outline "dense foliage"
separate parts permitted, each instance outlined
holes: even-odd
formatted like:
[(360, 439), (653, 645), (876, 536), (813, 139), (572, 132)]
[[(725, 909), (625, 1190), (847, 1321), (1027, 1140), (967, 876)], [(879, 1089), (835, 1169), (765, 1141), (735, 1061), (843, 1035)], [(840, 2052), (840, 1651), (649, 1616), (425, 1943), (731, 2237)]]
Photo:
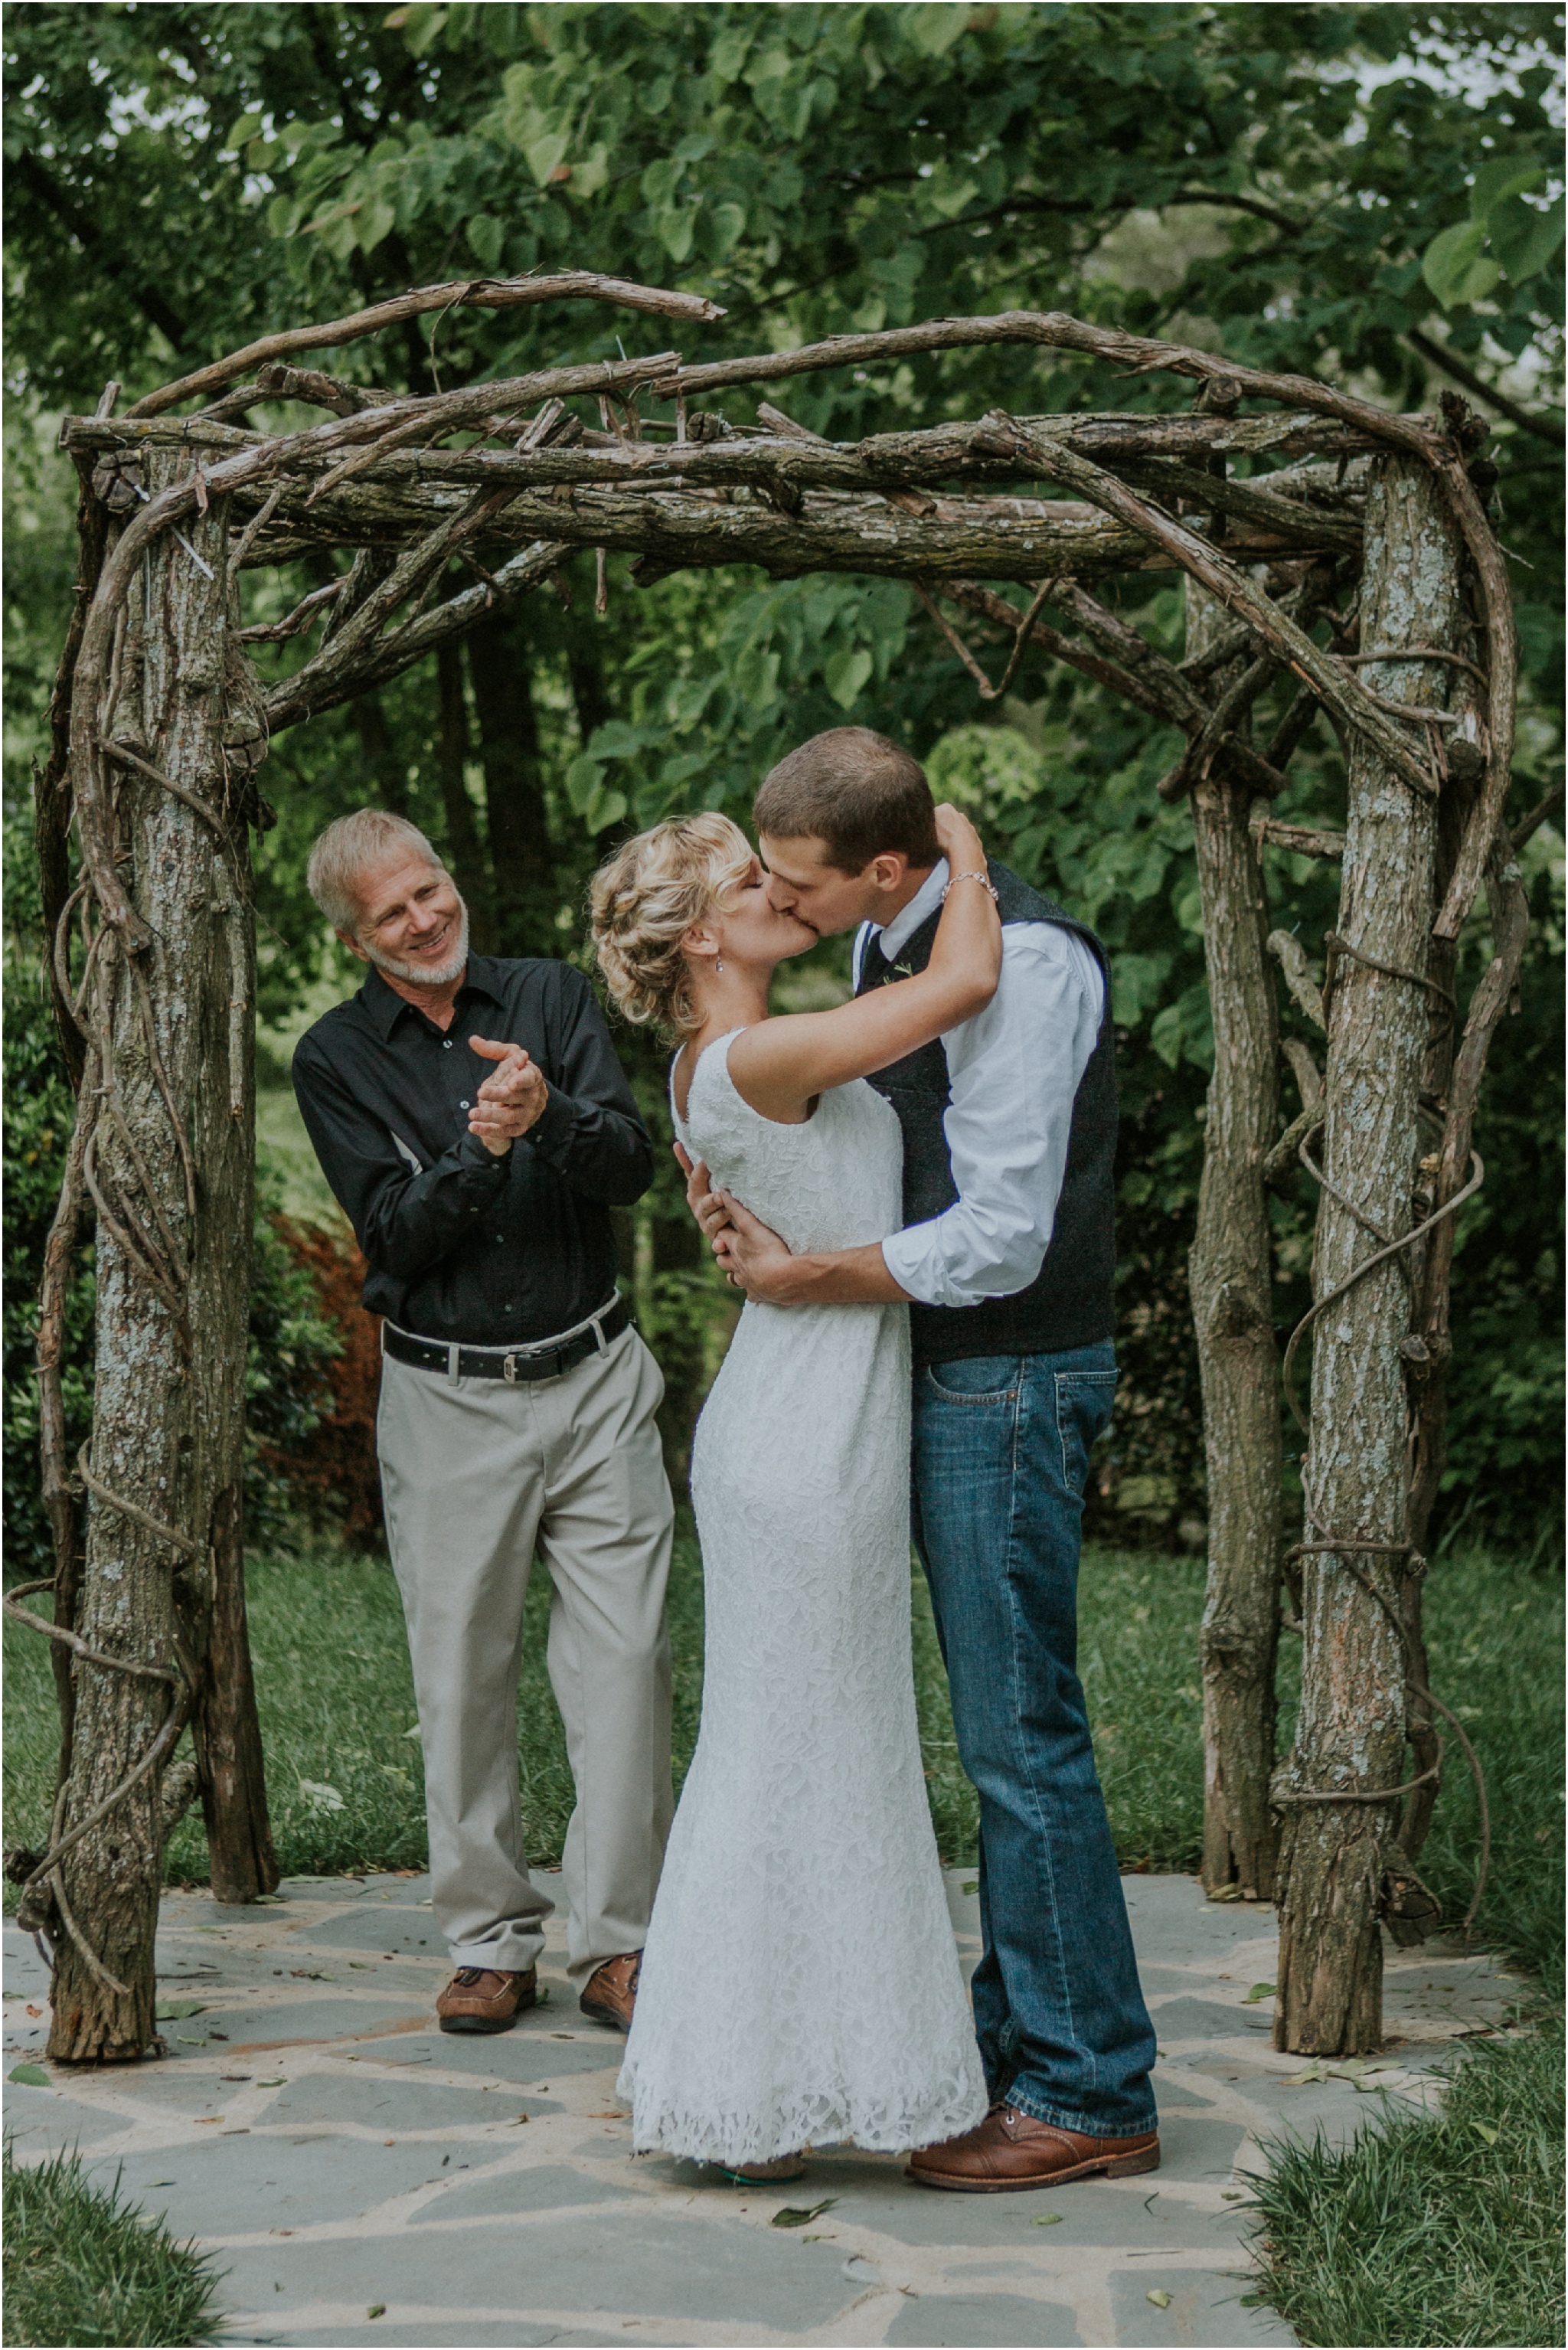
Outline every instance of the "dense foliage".
[[(581, 265), (711, 294), (728, 315), (681, 340), (701, 358), (944, 313), (1048, 307), (1349, 381), (1397, 405), (1431, 404), (1451, 373), (1496, 386), (1498, 501), (1519, 587), (1526, 667), (1516, 813), (1559, 772), (1561, 310), (1553, 11), (1537, 6), (477, 6), (185, 5), (14, 11), (6, 54), (13, 364), (23, 379), (6, 624), (19, 747), (31, 748), (72, 578), (67, 486), (26, 418), (92, 402), (111, 373), (134, 392), (264, 331), (454, 273)], [(307, 845), (324, 819), (373, 795), (412, 814), (447, 850), (486, 942), (582, 956), (582, 895), (594, 860), (625, 827), (691, 804), (737, 811), (782, 748), (846, 717), (877, 725), (924, 755), (941, 787), (975, 804), (1002, 856), (1098, 925), (1113, 953), (1125, 1121), (1121, 1170), (1125, 1389), (1099, 1506), (1167, 1536), (1201, 1523), (1201, 1455), (1184, 1285), (1210, 1048), (1189, 821), (1151, 790), (1177, 745), (1140, 713), (1032, 655), (1004, 705), (977, 705), (972, 681), (898, 583), (681, 573), (640, 591), (612, 564), (609, 615), (596, 622), (586, 561), (569, 610), (545, 594), (488, 621), (456, 655), (275, 743), (264, 779), (282, 821), (259, 847), (264, 1015), (285, 1017), (321, 974), (323, 933), (301, 887)], [(1535, 916), (1520, 1014), (1498, 1038), (1480, 1134), (1490, 1181), (1459, 1243), (1450, 1510), (1522, 1531), (1539, 1522), (1556, 1479), (1561, 833), (1548, 827), (1526, 853)], [(1180, 388), (1021, 346), (801, 380), (784, 400), (805, 424), (836, 436), (943, 414), (1171, 405)], [(587, 307), (451, 312), (324, 360), (363, 380), (419, 389), (560, 357), (659, 348), (667, 322)], [(640, 1313), (670, 1370), (675, 1451), (718, 1344), (714, 1297), (669, 1162), (624, 1235)], [(1315, 948), (1336, 911), (1333, 870), (1270, 851), (1273, 919)], [(1298, 754), (1285, 813), (1333, 824), (1344, 807), (1338, 747), (1324, 731)], [(1278, 1202), (1281, 1326), (1304, 1305), (1313, 1198)], [(1110, 592), (1179, 651), (1180, 593), (1133, 575)], [(628, 1035), (626, 1055), (650, 1119), (663, 1123), (659, 1056)], [(788, 977), (795, 1002), (843, 977), (842, 949), (829, 945)], [(248, 579), (256, 618), (285, 612), (309, 577)], [(1484, 916), (1465, 941), (1465, 977), (1485, 967)]]
[[(0, 1423), (7, 1570), (34, 1575), (52, 1572), (51, 1537), (43, 1508), (38, 1452), (38, 1390), (35, 1350), (39, 1274), (74, 1119), (74, 1104), (39, 969), (36, 909), (26, 847), (8, 826), (6, 869), (7, 925), (4, 1014), (4, 1405)], [(246, 1375), (247, 1428), (245, 1500), (248, 1526), (254, 1537), (276, 1541), (308, 1494), (296, 1492), (286, 1465), (315, 1430), (331, 1399), (327, 1372), (341, 1347), (338, 1333), (321, 1315), (317, 1284), (285, 1235), (265, 1164), (258, 1170)], [(67, 1292), (63, 1372), (67, 1453), (73, 1458), (90, 1432), (94, 1297), (91, 1232), (80, 1240)]]

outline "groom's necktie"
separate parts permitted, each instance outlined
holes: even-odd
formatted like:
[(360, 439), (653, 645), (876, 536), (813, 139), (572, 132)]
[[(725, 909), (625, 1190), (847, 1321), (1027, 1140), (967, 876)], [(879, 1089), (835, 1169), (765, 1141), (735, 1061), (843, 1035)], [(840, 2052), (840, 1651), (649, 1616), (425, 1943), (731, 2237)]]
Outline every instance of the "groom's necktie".
[(867, 941), (861, 959), (860, 976), (857, 993), (862, 994), (891, 980), (911, 975), (908, 965), (901, 967), (884, 953), (879, 934)]

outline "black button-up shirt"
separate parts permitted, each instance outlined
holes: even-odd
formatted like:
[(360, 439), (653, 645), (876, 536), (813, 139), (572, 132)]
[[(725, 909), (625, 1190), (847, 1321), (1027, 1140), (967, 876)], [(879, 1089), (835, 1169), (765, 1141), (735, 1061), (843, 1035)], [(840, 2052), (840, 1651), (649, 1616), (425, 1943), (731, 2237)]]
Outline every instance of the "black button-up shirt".
[[(574, 1326), (613, 1295), (617, 1263), (609, 1209), (635, 1202), (652, 1180), (652, 1147), (587, 978), (563, 961), (472, 956), (445, 1033), (372, 970), (356, 998), (331, 1010), (301, 1038), (292, 1061), (296, 1096), (327, 1180), (350, 1221), (370, 1269), (362, 1293), (367, 1308), (421, 1336), (473, 1346), (534, 1342)], [(498, 1066), (470, 1051), (470, 1035), (524, 1045), (548, 1082), (547, 1106), (526, 1135), (498, 1158), (467, 1127), (479, 1086)]]

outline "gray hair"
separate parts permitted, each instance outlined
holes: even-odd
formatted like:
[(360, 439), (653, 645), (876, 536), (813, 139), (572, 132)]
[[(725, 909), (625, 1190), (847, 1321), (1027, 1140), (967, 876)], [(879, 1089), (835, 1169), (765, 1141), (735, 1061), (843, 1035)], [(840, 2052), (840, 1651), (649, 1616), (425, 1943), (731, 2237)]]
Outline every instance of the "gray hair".
[(438, 873), (447, 869), (426, 836), (406, 818), (381, 809), (366, 806), (339, 817), (328, 825), (314, 844), (307, 865), (306, 886), (311, 897), (334, 929), (357, 937), (362, 912), (357, 892), (358, 877), (368, 868), (387, 861), (392, 855), (419, 852)]

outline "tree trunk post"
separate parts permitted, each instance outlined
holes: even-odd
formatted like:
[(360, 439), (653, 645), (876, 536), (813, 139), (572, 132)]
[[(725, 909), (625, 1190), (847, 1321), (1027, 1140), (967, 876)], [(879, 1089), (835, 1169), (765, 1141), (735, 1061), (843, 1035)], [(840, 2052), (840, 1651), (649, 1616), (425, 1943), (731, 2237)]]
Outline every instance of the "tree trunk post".
[[(90, 1647), (166, 1676), (134, 1676), (77, 1659), (77, 1733), (58, 1828), (84, 1823), (157, 1748), (154, 1764), (63, 1856), (55, 1884), (64, 1926), (56, 1954), (50, 2055), (72, 2062), (140, 2059), (155, 2037), (153, 1957), (163, 1846), (161, 1778), (181, 1721), (195, 1712), (217, 1898), (248, 1898), (275, 1881), (244, 1639), (240, 1518), (253, 1184), (254, 934), (244, 816), (230, 791), (224, 750), (230, 596), (223, 502), (215, 498), (182, 536), (161, 534), (145, 556), (115, 703), (99, 722), (212, 815), (208, 817), (136, 765), (119, 766), (119, 837), (135, 906), (153, 938), (137, 970), (117, 938), (106, 938), (98, 963), (98, 1035), (111, 1049), (88, 1156), (99, 1215), (95, 1415), (78, 1629)], [(192, 458), (158, 453), (148, 463), (154, 490), (188, 470)]]
[[(1294, 1752), (1275, 1789), (1284, 1815), (1279, 1895), (1281, 1933), (1274, 2044), (1302, 2053), (1342, 2054), (1376, 2050), (1382, 2042), (1382, 1894), (1398, 1799), (1343, 1800), (1401, 1787), (1407, 1733), (1406, 1662), (1397, 1619), (1410, 1555), (1406, 1356), (1414, 1269), (1396, 1254), (1343, 1290), (1359, 1265), (1411, 1230), (1421, 1148), (1417, 1107), (1433, 1003), (1427, 981), (1437, 861), (1437, 805), (1397, 777), (1358, 733), (1352, 743), (1339, 941), (1332, 946), (1322, 1187), (1314, 1252), (1310, 1447), (1302, 1467), (1307, 1510), (1302, 1565), (1303, 1645), (1301, 1712)], [(1403, 646), (1452, 648), (1462, 625), (1459, 536), (1430, 469), (1400, 457), (1377, 463), (1367, 499), (1360, 641), (1366, 652)], [(1449, 671), (1415, 659), (1362, 672), (1384, 699), (1434, 707), (1447, 702)]]
[[(1245, 1898), (1268, 1899), (1272, 1895), (1276, 1835), (1269, 1793), (1274, 1758), (1281, 1457), (1277, 1352), (1272, 1315), (1272, 1248), (1262, 1164), (1276, 1135), (1279, 1102), (1277, 1003), (1265, 946), (1267, 922), (1261, 860), (1249, 831), (1250, 795), (1221, 773), (1201, 778), (1191, 795), (1214, 1048), (1198, 1216), (1188, 1268), (1204, 1410), (1209, 1545), (1206, 1600), (1200, 1641), (1204, 1748), (1203, 1884), (1210, 1895), (1233, 1887)], [(1187, 652), (1198, 653), (1229, 616), (1189, 577)]]
[[(1274, 1758), (1282, 1455), (1272, 1302), (1272, 1253), (1263, 1168), (1279, 1120), (1279, 1037), (1276, 993), (1266, 954), (1266, 899), (1260, 851), (1249, 830), (1250, 796), (1223, 754), (1199, 765), (1191, 795), (1214, 1050), (1197, 1224), (1188, 1265), (1204, 1411), (1209, 1547), (1205, 1610), (1199, 1642), (1204, 1739), (1203, 1885), (1210, 1896), (1233, 1888), (1246, 1898), (1272, 1897), (1278, 1835), (1269, 1797)], [(1226, 631), (1229, 614), (1189, 574), (1185, 579), (1188, 657), (1206, 653)], [(1211, 680), (1216, 702), (1241, 682), (1249, 663), (1242, 655)], [(1219, 545), (1230, 528), (1223, 510), (1210, 515), (1209, 536)], [(1226, 459), (1210, 459), (1210, 477), (1226, 479)], [(1251, 741), (1250, 714), (1240, 712), (1239, 739)], [(1198, 404), (1207, 410), (1217, 395), (1206, 385)]]
[(549, 951), (541, 935), (551, 854), (532, 680), (531, 649), (519, 615), (503, 608), (484, 616), (468, 633), (468, 654), (483, 768), (498, 942), (504, 952)]

